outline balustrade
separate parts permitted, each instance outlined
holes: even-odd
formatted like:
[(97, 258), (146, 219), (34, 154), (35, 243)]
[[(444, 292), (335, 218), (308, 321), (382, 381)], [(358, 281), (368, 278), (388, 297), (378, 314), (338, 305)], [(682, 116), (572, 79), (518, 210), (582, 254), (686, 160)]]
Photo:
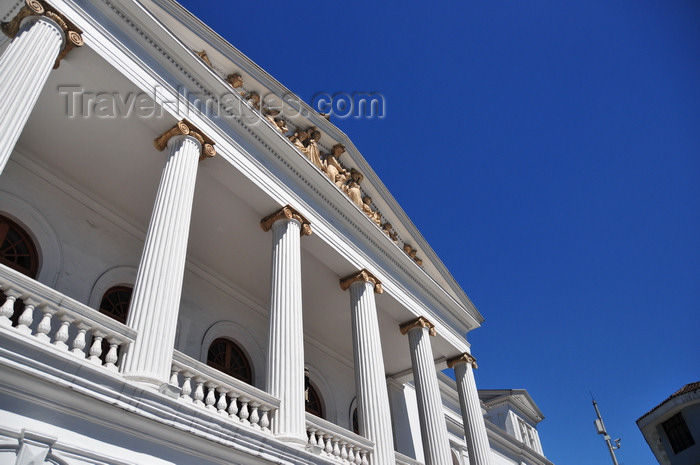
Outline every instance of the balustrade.
[[(0, 308), (0, 327), (12, 327), (16, 331), (51, 345), (59, 350), (71, 353), (112, 371), (118, 371), (120, 356), (134, 340), (136, 331), (89, 307), (3, 265), (0, 265), (0, 288), (6, 297)], [(19, 317), (14, 324), (12, 316), (19, 311)], [(18, 301), (23, 304), (18, 308)]]
[(190, 403), (238, 422), (249, 427), (270, 433), (270, 425), (279, 406), (279, 400), (265, 392), (221, 372), (178, 351), (174, 351), (170, 383), (180, 389), (180, 398), (183, 402)]
[(312, 451), (331, 458), (345, 464), (368, 465), (368, 458), (372, 453), (374, 449), (374, 444), (369, 440), (327, 421), (313, 415), (306, 413), (306, 426), (308, 439), (307, 448)]

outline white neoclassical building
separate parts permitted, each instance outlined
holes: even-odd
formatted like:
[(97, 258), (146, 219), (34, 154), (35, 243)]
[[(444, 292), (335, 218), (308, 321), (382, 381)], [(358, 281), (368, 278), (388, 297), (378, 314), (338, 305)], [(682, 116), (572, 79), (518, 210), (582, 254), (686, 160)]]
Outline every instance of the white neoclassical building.
[(548, 465), (535, 429), (543, 415), (524, 390), (477, 392), (474, 375), (476, 363), (465, 335), (483, 322), (480, 314), (351, 142), (343, 133), (173, 0), (5, 0), (0, 6), (0, 265), (0, 464), (307, 464)]

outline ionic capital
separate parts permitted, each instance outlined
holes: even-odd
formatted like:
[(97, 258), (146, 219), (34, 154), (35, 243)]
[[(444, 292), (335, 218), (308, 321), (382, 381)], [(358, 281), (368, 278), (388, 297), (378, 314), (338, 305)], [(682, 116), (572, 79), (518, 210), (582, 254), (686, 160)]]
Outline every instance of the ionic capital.
[(423, 317), (419, 317), (415, 319), (404, 323), (399, 326), (402, 335), (406, 334), (411, 330), (415, 328), (428, 328), (430, 336), (436, 336), (437, 334), (434, 325), (430, 321)]
[(79, 47), (83, 45), (82, 31), (53, 8), (49, 5), (39, 0), (25, 0), (25, 4), (15, 16), (8, 22), (3, 22), (0, 26), (0, 28), (4, 34), (13, 39), (19, 32), (23, 19), (33, 16), (44, 16), (50, 19), (54, 22), (61, 28), (65, 35), (66, 41), (55, 62), (54, 69), (58, 68), (62, 59), (75, 47)]
[(347, 290), (353, 283), (358, 282), (368, 282), (373, 284), (375, 293), (382, 294), (383, 290), (381, 282), (371, 273), (367, 269), (363, 269), (356, 273), (352, 274), (340, 280), (340, 286), (342, 290)]
[(311, 224), (307, 219), (296, 210), (289, 205), (286, 205), (285, 207), (265, 217), (260, 221), (260, 225), (263, 231), (269, 231), (274, 223), (279, 220), (284, 220), (282, 219), (290, 220), (292, 219), (297, 221), (301, 224), (301, 228), (300, 232), (301, 236), (309, 235), (312, 233)]
[(453, 368), (456, 364), (461, 363), (466, 363), (471, 365), (474, 370), (478, 368), (475, 357), (468, 353), (463, 353), (463, 354), (447, 359), (446, 361), (448, 368)]
[(169, 140), (173, 137), (180, 135), (190, 136), (196, 139), (200, 144), (200, 161), (207, 158), (210, 158), (216, 155), (213, 141), (205, 135), (191, 123), (185, 120), (181, 120), (174, 126), (165, 132), (154, 140), (154, 145), (157, 150), (162, 151), (166, 148)]

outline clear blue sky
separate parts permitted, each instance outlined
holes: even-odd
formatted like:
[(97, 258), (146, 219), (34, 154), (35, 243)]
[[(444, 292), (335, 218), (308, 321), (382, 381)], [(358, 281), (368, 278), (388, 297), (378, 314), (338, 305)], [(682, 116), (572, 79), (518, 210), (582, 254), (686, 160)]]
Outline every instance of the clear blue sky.
[(634, 421), (684, 384), (700, 380), (700, 64), (700, 2), (693, 0), (480, 0), (429, 2), (240, 2), (186, 0), (186, 7), (308, 103), (317, 92), (380, 91), (387, 101), (386, 119), (332, 119), (354, 142), (486, 318), (483, 326), (468, 335), (481, 368), (476, 372), (479, 388), (526, 388), (547, 417), (539, 428), (545, 455), (557, 465), (611, 464), (602, 437), (595, 435), (589, 390), (596, 395), (610, 434), (623, 440), (617, 457), (622, 465), (651, 465), (656, 463)]

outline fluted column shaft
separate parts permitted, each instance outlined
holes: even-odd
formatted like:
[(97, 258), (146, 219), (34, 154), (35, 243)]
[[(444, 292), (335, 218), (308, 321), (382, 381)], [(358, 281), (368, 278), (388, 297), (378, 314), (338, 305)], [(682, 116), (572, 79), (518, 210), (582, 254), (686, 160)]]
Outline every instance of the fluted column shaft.
[(302, 314), (302, 291), (300, 238), (302, 223), (296, 218), (283, 216), (271, 225), (273, 245), (272, 254), (271, 291), (267, 380), (267, 389), (269, 393), (280, 399), (280, 405), (272, 425), (272, 429), (278, 439), (301, 446), (306, 444), (304, 362), (304, 348)]
[(359, 431), (360, 434), (376, 444), (371, 461), (371, 465), (386, 465), (396, 463), (388, 394), (375, 299), (375, 282), (359, 280), (352, 283), (349, 288), (351, 303), (352, 331)]
[(3, 171), (30, 114), (43, 88), (65, 42), (65, 36), (61, 27), (54, 20), (41, 16), (30, 16), (24, 19), (18, 33), (0, 58), (0, 174)]
[(466, 441), (469, 455), (470, 465), (490, 465), (490, 447), (473, 372), (475, 361), (470, 355), (466, 354), (453, 362), (447, 361), (454, 369)]
[(418, 403), (419, 418), (426, 465), (451, 465), (452, 461), (443, 406), (440, 393), (430, 340), (431, 326), (423, 325), (417, 325), (407, 330), (409, 344)]
[(198, 162), (202, 147), (201, 142), (191, 135), (176, 135), (167, 141), (168, 152), (147, 234), (144, 248), (133, 292), (127, 324), (138, 332), (134, 343), (126, 355), (123, 365), (123, 372), (126, 377), (157, 386), (161, 386), (169, 380), (181, 294)]

